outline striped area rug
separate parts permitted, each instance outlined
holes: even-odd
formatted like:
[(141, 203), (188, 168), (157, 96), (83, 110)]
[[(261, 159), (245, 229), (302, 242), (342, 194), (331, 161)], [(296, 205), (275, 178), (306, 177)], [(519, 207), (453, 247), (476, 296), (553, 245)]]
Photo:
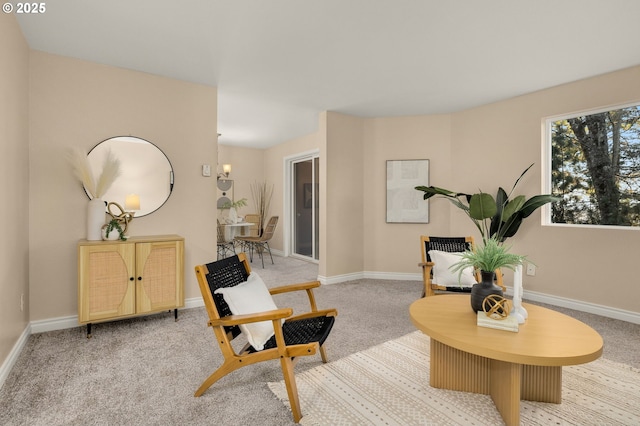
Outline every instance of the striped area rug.
[[(499, 425), (503, 422), (490, 397), (485, 395), (430, 388), (429, 384), (429, 338), (419, 331), (407, 335), (296, 375), (303, 416), (302, 425)], [(604, 359), (600, 359), (591, 363), (563, 368), (563, 404), (555, 404), (521, 401), (521, 425), (640, 425), (640, 370)], [(269, 383), (269, 387), (278, 398), (288, 405), (285, 385), (282, 381)]]

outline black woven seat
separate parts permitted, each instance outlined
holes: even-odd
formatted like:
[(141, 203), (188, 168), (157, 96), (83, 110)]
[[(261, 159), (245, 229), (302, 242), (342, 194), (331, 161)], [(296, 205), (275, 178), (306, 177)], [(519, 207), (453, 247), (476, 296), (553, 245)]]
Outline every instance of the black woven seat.
[[(293, 309), (288, 308), (253, 314), (233, 315), (223, 296), (215, 293), (216, 289), (233, 287), (246, 281), (251, 271), (246, 255), (241, 253), (237, 255), (204, 265), (195, 266), (196, 273), (209, 318), (208, 324), (213, 328), (218, 344), (224, 357), (224, 363), (202, 383), (194, 396), (199, 396), (218, 380), (233, 371), (244, 366), (267, 360), (279, 360), (281, 365), (294, 420), (298, 422), (302, 418), (293, 369), (296, 357), (313, 355), (320, 351), (323, 362), (327, 362), (327, 356), (323, 345), (333, 326), (337, 313), (335, 309), (317, 310), (313, 289), (321, 286), (318, 281), (271, 288), (269, 292), (274, 295), (295, 291), (305, 291), (310, 305), (310, 311), (293, 317)], [(274, 334), (266, 343), (262, 350), (257, 350), (247, 343), (243, 349), (237, 352), (230, 343), (241, 333), (239, 325), (258, 321), (271, 321), (274, 326)]]
[[(282, 326), (285, 343), (287, 345), (305, 344), (311, 342), (317, 342), (321, 345), (323, 345), (331, 330), (335, 320), (334, 316), (327, 316), (325, 317), (319, 317), (304, 319), (286, 321)], [(274, 335), (265, 344), (264, 349), (269, 349), (278, 346)], [(255, 348), (251, 347), (249, 352), (256, 352)]]

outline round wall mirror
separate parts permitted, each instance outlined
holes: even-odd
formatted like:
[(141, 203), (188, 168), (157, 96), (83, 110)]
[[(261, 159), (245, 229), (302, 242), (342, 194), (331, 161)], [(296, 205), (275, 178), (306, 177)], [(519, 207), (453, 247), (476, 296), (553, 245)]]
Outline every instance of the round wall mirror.
[(134, 212), (136, 217), (145, 216), (159, 209), (167, 200), (171, 194), (174, 182), (173, 168), (168, 158), (157, 146), (150, 142), (140, 138), (128, 136), (120, 136), (107, 139), (96, 145), (88, 154), (88, 159), (93, 170), (102, 170), (104, 159), (110, 150), (120, 162), (122, 172), (102, 198), (106, 203), (115, 202), (128, 211)]

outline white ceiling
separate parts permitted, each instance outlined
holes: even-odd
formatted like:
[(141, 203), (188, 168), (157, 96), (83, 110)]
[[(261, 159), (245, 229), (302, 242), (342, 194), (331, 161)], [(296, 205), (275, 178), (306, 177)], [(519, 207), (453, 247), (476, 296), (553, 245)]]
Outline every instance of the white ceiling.
[(329, 110), (365, 117), (449, 113), (623, 68), (640, 64), (640, 0), (170, 0), (56, 0), (46, 2), (46, 12), (39, 15), (16, 15), (31, 48), (48, 52), (218, 87), (218, 126), (221, 144), (264, 148), (315, 131), (319, 112)]

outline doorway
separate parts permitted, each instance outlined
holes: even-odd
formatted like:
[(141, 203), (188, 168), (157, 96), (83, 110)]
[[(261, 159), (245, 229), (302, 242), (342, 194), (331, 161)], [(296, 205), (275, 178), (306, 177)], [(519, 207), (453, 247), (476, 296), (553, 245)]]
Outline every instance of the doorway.
[(290, 187), (291, 225), (290, 234), (291, 238), (292, 256), (299, 257), (316, 262), (319, 260), (319, 154), (311, 154), (306, 156), (297, 158), (291, 160), (289, 173), (291, 177)]

